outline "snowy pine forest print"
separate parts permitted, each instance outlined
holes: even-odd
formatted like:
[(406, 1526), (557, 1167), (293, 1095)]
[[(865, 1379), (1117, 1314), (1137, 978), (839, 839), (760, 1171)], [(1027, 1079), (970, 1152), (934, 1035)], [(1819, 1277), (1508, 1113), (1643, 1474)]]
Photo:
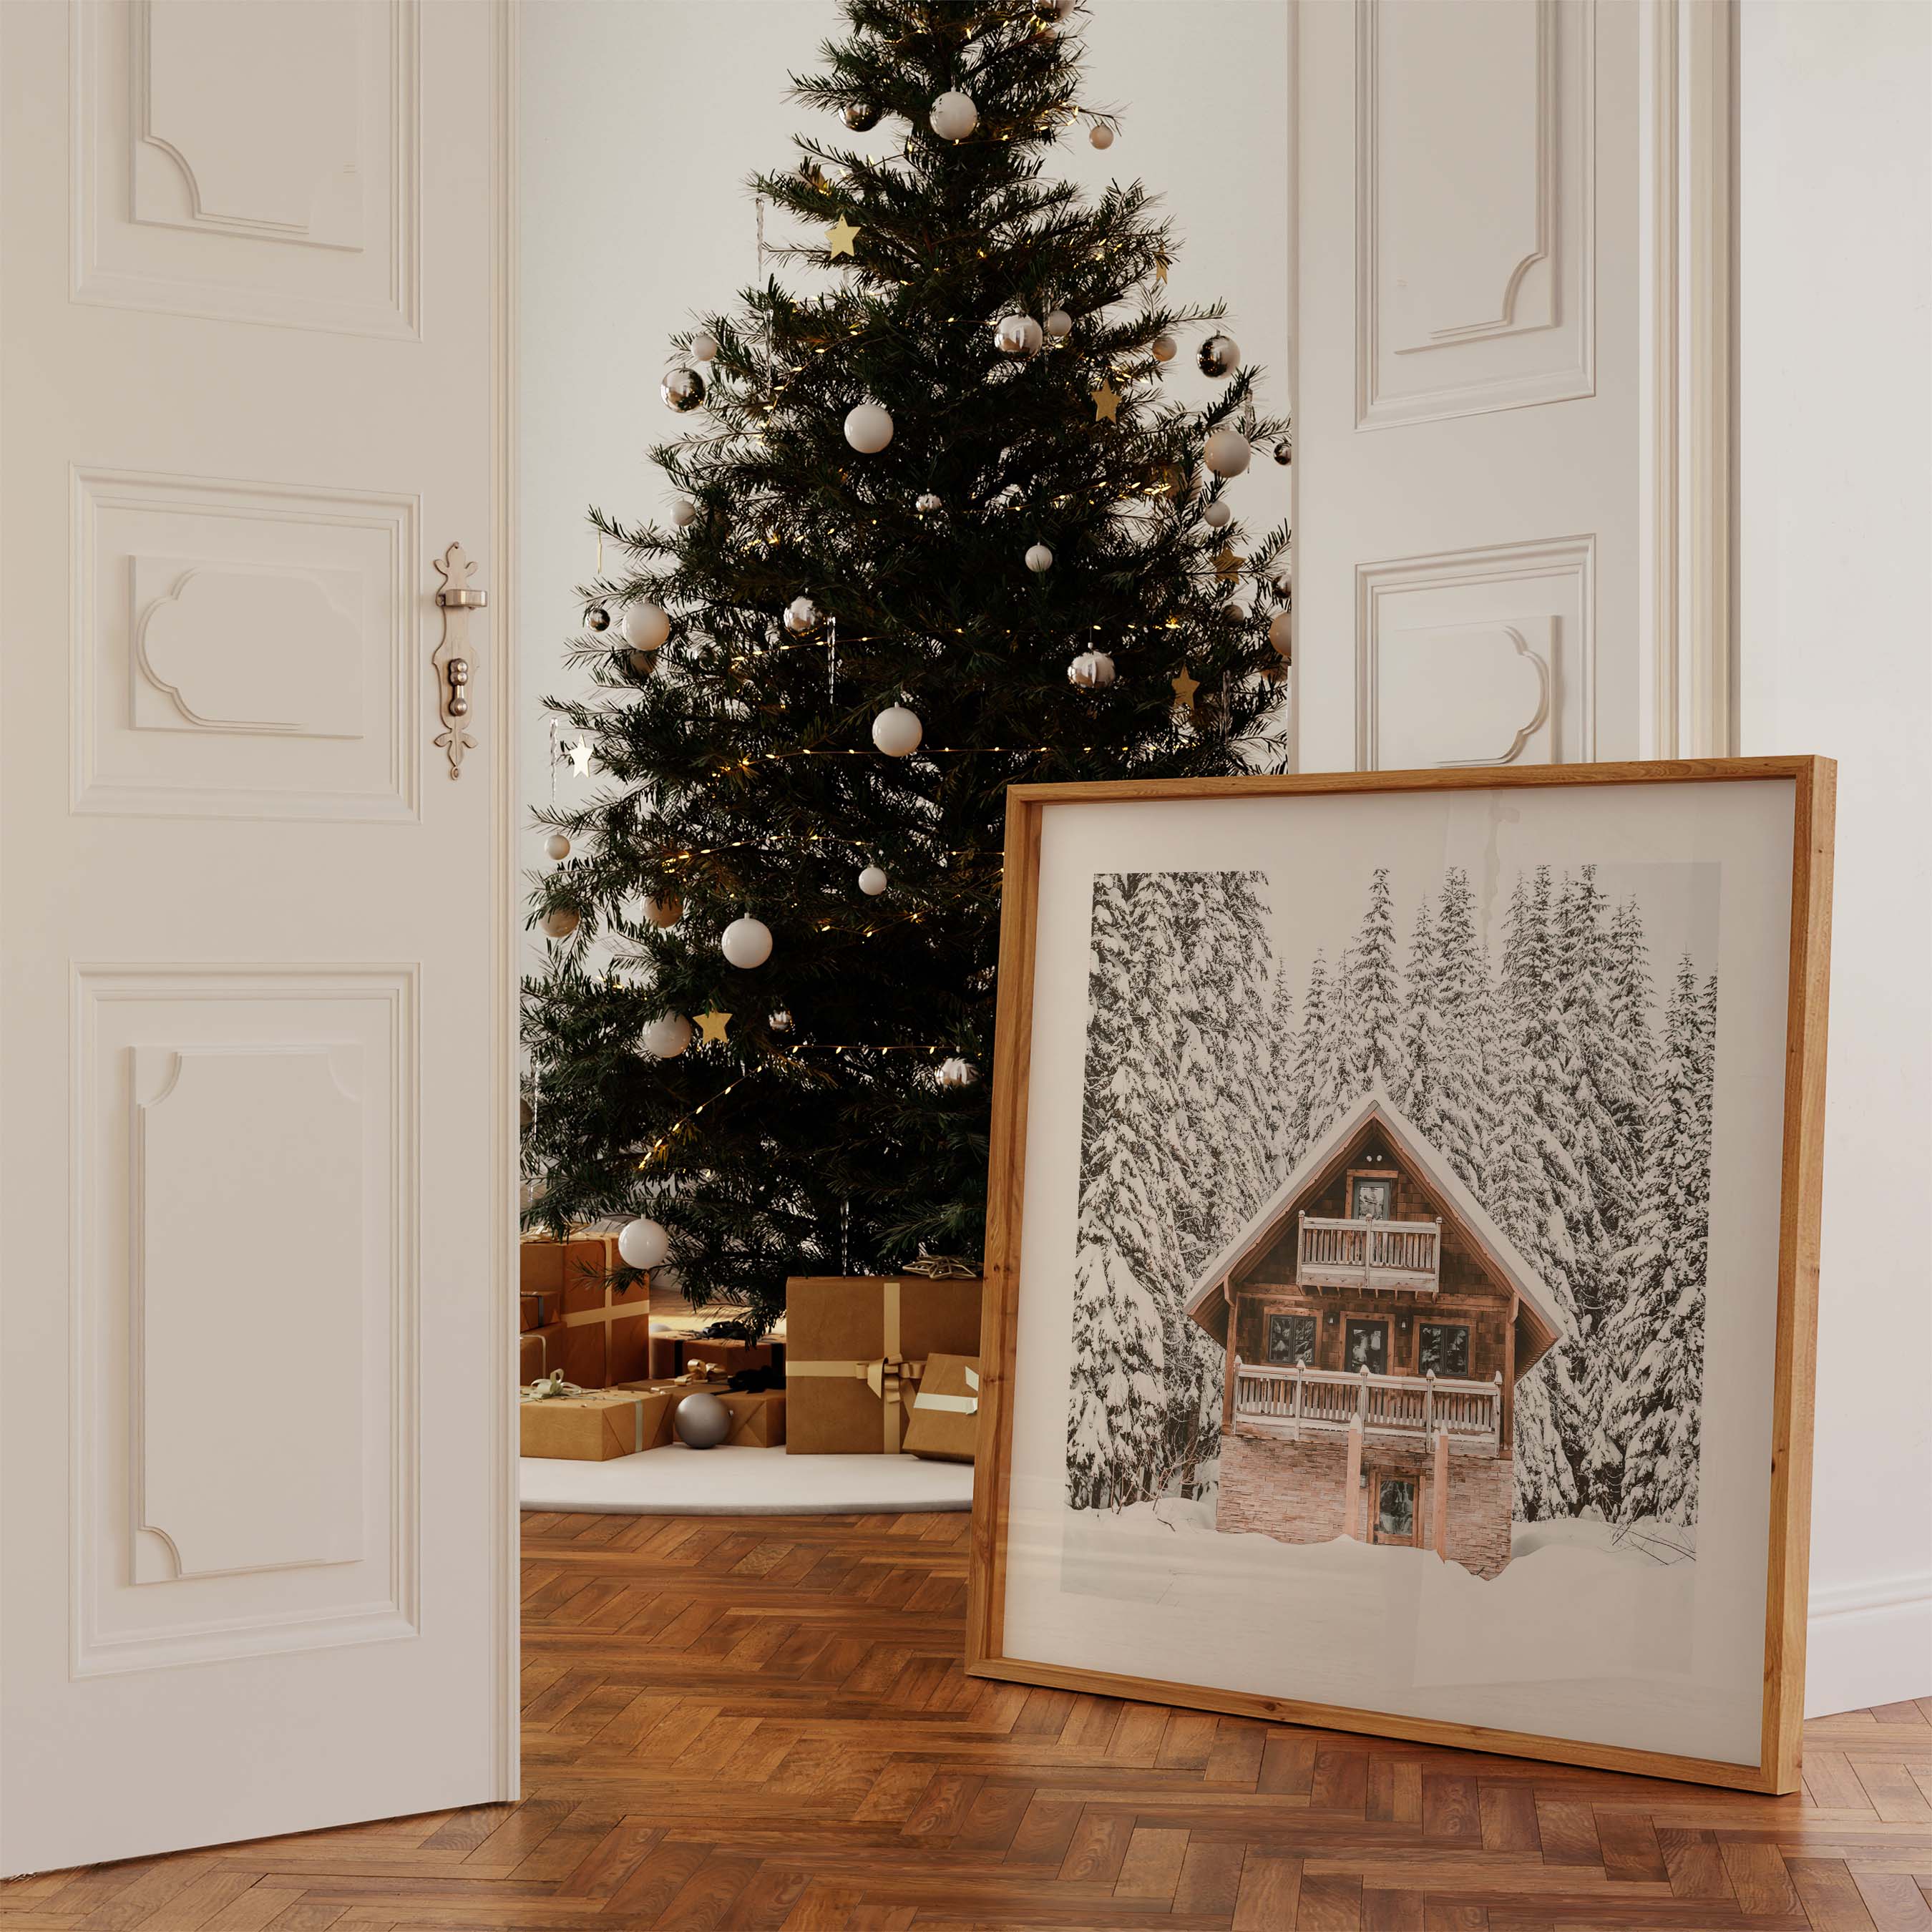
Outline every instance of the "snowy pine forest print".
[(1490, 918), (1464, 869), (1406, 879), (1364, 868), (1359, 922), (1323, 950), (1276, 959), (1275, 940), (1298, 923), (1293, 904), (1270, 908), (1271, 878), (1262, 871), (1107, 872), (1094, 879), (1072, 1321), (1075, 1357), (1066, 1430), (1068, 1503), (1079, 1510), (1211, 1493), (1221, 1451), (1224, 1350), (1187, 1311), (1198, 1274), (1362, 1096), (1384, 1092), (1540, 1279), (1569, 1330), (1514, 1386), (1514, 1520), (1591, 1519), (1690, 1554), (1696, 1520), (1717, 1003), (1714, 931), (1653, 916), (1671, 935), (1670, 956), (1653, 958), (1643, 889), (1606, 889), (1612, 867), (1558, 870), (1544, 866), (1492, 884)]

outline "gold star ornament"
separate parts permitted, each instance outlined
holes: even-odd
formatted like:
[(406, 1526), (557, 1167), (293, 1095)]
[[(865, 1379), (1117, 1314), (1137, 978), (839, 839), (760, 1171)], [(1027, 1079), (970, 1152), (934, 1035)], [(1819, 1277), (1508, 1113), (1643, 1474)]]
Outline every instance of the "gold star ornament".
[(1169, 259), (1162, 254), (1155, 257), (1155, 274), (1157, 283), (1165, 284), (1168, 279), (1171, 263)]
[(1198, 688), (1198, 681), (1192, 678), (1184, 667), (1183, 671), (1171, 681), (1177, 703), (1190, 711), (1194, 708), (1195, 694)]
[(842, 214), (827, 231), (827, 240), (830, 256), (835, 259), (842, 255), (856, 259), (854, 244), (862, 230), (850, 224)]
[(1118, 411), (1122, 397), (1108, 381), (1093, 393), (1096, 421), (1118, 422)]
[(1245, 559), (1225, 544), (1213, 559), (1218, 579), (1225, 582), (1237, 578)]
[(730, 1013), (713, 1010), (695, 1016), (704, 1043), (726, 1043), (727, 1024), (732, 1016)]

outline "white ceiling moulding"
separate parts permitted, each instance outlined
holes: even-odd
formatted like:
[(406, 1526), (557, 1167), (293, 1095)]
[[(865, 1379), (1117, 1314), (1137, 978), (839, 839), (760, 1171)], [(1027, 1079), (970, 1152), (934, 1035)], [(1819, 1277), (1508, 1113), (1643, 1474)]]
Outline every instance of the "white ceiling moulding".
[(1663, 758), (1735, 754), (1738, 748), (1736, 570), (1736, 0), (1663, 0), (1641, 12), (1644, 85), (1641, 92), (1642, 214), (1648, 244), (1640, 254), (1643, 310), (1640, 551), (1649, 756)]

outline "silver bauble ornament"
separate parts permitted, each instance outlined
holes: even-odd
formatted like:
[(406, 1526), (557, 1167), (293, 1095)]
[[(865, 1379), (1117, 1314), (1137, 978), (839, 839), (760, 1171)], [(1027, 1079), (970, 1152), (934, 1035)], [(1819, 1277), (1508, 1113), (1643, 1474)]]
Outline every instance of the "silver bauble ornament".
[(1074, 321), (1069, 312), (1062, 308), (1056, 308), (1049, 312), (1044, 319), (1043, 327), (1046, 335), (1055, 340), (1064, 340), (1071, 334)]
[(782, 1009), (773, 1012), (770, 1015), (767, 1023), (770, 1030), (773, 1034), (783, 1034), (790, 1033), (794, 1025), (793, 1016), (788, 1010)]
[(674, 500), (670, 511), (671, 520), (677, 528), (687, 528), (695, 520), (700, 508), (694, 500), (687, 496), (681, 496)]
[(668, 638), (671, 625), (668, 613), (652, 599), (640, 598), (626, 607), (622, 622), (622, 632), (628, 643), (635, 650), (654, 652)]
[(1279, 656), (1286, 662), (1292, 661), (1293, 634), (1292, 614), (1287, 609), (1276, 613), (1270, 620), (1268, 639)]
[(1033, 355), (1041, 347), (1043, 338), (1041, 325), (1028, 315), (1015, 313), (1003, 316), (995, 326), (995, 344), (1003, 353), (1017, 356)]
[(559, 908), (545, 913), (540, 920), (541, 928), (549, 938), (558, 940), (567, 938), (576, 930), (580, 922), (580, 914), (569, 908)]
[(708, 363), (715, 359), (719, 351), (719, 346), (716, 338), (707, 332), (700, 331), (692, 337), (689, 351), (696, 361)]
[(944, 139), (957, 142), (971, 134), (979, 123), (979, 112), (971, 97), (956, 91), (950, 91), (938, 96), (932, 104), (930, 121), (933, 132)]
[(905, 706), (894, 704), (876, 716), (872, 724), (872, 734), (877, 748), (888, 756), (908, 757), (917, 749), (922, 736), (922, 724), (916, 715)]
[(1285, 439), (1276, 442), (1273, 448), (1273, 459), (1277, 465), (1286, 467), (1292, 465), (1293, 459), (1292, 446)]
[(676, 923), (682, 913), (682, 898), (673, 892), (656, 897), (646, 896), (643, 901), (643, 912), (647, 922), (656, 928), (667, 928)]
[(1172, 361), (1178, 352), (1179, 345), (1177, 338), (1170, 333), (1163, 332), (1156, 337), (1150, 346), (1150, 352), (1156, 362), (1164, 364)]
[(634, 649), (628, 653), (628, 660), (632, 671), (640, 676), (649, 676), (656, 671), (658, 662), (658, 652), (654, 650)]
[(1225, 377), (1232, 374), (1240, 362), (1240, 348), (1233, 338), (1224, 334), (1215, 334), (1204, 341), (1199, 352), (1198, 362), (1202, 372), (1210, 377)]
[(794, 599), (787, 609), (784, 620), (786, 628), (795, 635), (806, 635), (818, 627), (820, 614), (809, 597), (801, 596)]
[(596, 605), (590, 608), (586, 613), (584, 620), (586, 628), (593, 632), (600, 634), (608, 629), (611, 620), (608, 610), (602, 605)]
[(643, 1271), (659, 1267), (668, 1258), (670, 1247), (668, 1234), (662, 1226), (652, 1219), (640, 1217), (628, 1222), (619, 1232), (618, 1244), (620, 1258), (628, 1266)]
[(1029, 548), (1025, 554), (1024, 561), (1028, 569), (1036, 574), (1043, 573), (1052, 567), (1054, 559), (1052, 550), (1044, 544), (1036, 543)]
[(867, 102), (851, 102), (842, 110), (842, 118), (848, 129), (856, 133), (867, 132), (877, 125), (881, 116), (881, 110), (875, 104)]
[(666, 1014), (646, 1024), (640, 1031), (640, 1043), (645, 1052), (656, 1058), (666, 1059), (680, 1056), (690, 1045), (694, 1034), (691, 1021), (682, 1014)]
[(1225, 500), (1217, 500), (1208, 503), (1202, 511), (1202, 520), (1209, 527), (1217, 530), (1224, 528), (1232, 520), (1232, 508)]
[(938, 1068), (936, 1078), (941, 1088), (952, 1090), (962, 1090), (976, 1082), (979, 1078), (978, 1069), (973, 1063), (965, 1058), (955, 1056), (945, 1060)]
[(1292, 593), (1292, 571), (1291, 565), (1284, 564), (1275, 572), (1270, 580), (1274, 589), (1279, 596), (1287, 597)]
[(755, 969), (769, 958), (772, 949), (772, 936), (769, 928), (757, 919), (744, 915), (727, 926), (721, 938), (721, 950), (729, 964), (743, 970)]
[(704, 380), (696, 370), (682, 364), (668, 371), (661, 384), (661, 394), (666, 405), (677, 412), (688, 412), (701, 406), (706, 393)]
[(892, 441), (895, 427), (890, 413), (880, 405), (868, 400), (855, 406), (844, 418), (844, 433), (848, 443), (858, 452), (872, 454), (883, 450)]
[(939, 512), (943, 507), (942, 500), (938, 494), (928, 491), (921, 494), (916, 500), (915, 508), (920, 514), (929, 517)]
[(1097, 689), (1111, 684), (1115, 678), (1115, 668), (1112, 657), (1106, 652), (1090, 650), (1076, 656), (1069, 664), (1067, 674), (1070, 682), (1077, 688), (1084, 689)]
[(1114, 130), (1104, 122), (1096, 122), (1090, 129), (1089, 136), (1090, 144), (1096, 149), (1104, 151), (1113, 145), (1115, 137)]
[(710, 1450), (726, 1442), (732, 1423), (729, 1409), (716, 1394), (700, 1390), (686, 1395), (677, 1404), (673, 1414), (673, 1427), (681, 1443), (694, 1450)]
[(858, 885), (862, 892), (868, 896), (878, 896), (886, 891), (889, 882), (886, 873), (878, 865), (868, 865), (859, 874)]
[(547, 856), (554, 861), (560, 862), (568, 856), (572, 848), (569, 838), (560, 832), (553, 832), (545, 840), (544, 848)]
[(1226, 478), (1240, 475), (1248, 468), (1252, 453), (1251, 446), (1238, 430), (1224, 426), (1213, 430), (1206, 439), (1202, 459), (1206, 467), (1215, 475)]

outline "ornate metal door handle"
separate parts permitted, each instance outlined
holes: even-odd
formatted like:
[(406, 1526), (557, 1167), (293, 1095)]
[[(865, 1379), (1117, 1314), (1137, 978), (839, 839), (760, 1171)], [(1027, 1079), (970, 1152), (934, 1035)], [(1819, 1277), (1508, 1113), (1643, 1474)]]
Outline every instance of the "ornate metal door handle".
[(476, 745), (462, 724), (470, 710), (470, 662), (466, 645), (466, 612), (487, 607), (487, 592), (467, 586), (476, 565), (465, 558), (460, 544), (452, 543), (434, 566), (445, 581), (435, 600), (443, 614), (442, 637), (431, 659), (436, 675), (439, 714), (443, 728), (434, 742), (447, 752), (451, 779), (459, 778), (464, 752)]

